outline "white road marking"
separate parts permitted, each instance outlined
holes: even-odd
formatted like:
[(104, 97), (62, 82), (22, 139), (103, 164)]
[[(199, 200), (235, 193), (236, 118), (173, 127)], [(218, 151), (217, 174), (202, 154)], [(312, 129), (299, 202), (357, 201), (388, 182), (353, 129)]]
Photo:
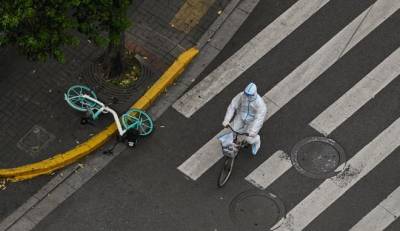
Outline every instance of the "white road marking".
[[(268, 92), (263, 97), (268, 107), (267, 120), (316, 79), (342, 56), (347, 52), (390, 16), (400, 8), (400, 1), (392, 1), (378, 0), (372, 7), (366, 10), (343, 29), (322, 47)], [(216, 135), (200, 149), (187, 160), (178, 167), (180, 171), (194, 180), (197, 179), (220, 159), (223, 155), (214, 153), (221, 149), (216, 139), (218, 135)], [(265, 166), (274, 166), (276, 163), (266, 163)], [(276, 175), (272, 173), (267, 173), (267, 175)]]
[(351, 229), (350, 231), (361, 231), (370, 230), (379, 231), (383, 230), (393, 222), (400, 216), (400, 186), (390, 194), (390, 195), (364, 217), (355, 225)]
[(214, 138), (210, 140), (195, 153), (188, 159), (178, 167), (178, 171), (179, 170), (187, 176), (191, 178), (192, 180), (196, 180), (213, 165), (220, 159), (223, 157), (222, 151), (221, 147), (217, 138), (218, 137), (229, 130), (223, 130), (217, 134)]
[(345, 193), (349, 189), (373, 169), (396, 149), (400, 144), (400, 118), (399, 118), (362, 149), (352, 158), (348, 162), (348, 170), (347, 170), (336, 176), (326, 180), (317, 188), (287, 214), (277, 231), (291, 231), (302, 230), (312, 221), (327, 208)]
[(334, 103), (330, 106), (310, 123), (311, 126), (322, 134), (328, 135), (336, 128), (351, 116), (384, 88), (400, 74), (400, 48), (398, 48), (378, 66), (352, 88), (348, 91)]
[(265, 189), (283, 174), (292, 167), (291, 161), (288, 155), (280, 150), (276, 152), (268, 159), (256, 169), (245, 178), (249, 182), (261, 189)]
[(198, 84), (173, 104), (174, 108), (188, 118), (204, 105), (255, 63), (310, 17), (331, 0), (299, 0), (273, 22), (265, 28), (220, 66), (211, 73)]

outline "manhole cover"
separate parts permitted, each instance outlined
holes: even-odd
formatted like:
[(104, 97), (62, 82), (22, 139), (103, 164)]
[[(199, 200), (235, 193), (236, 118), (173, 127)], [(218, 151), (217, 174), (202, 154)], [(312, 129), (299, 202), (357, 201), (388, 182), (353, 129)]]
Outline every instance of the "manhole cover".
[[(342, 147), (333, 140), (325, 137), (310, 137), (302, 140), (295, 145), (292, 150), (291, 155), (291, 160), (294, 166), (300, 173), (309, 177), (319, 179), (323, 179), (331, 177), (339, 173), (341, 171), (335, 171), (341, 164), (346, 162), (345, 152)], [(343, 167), (344, 170), (344, 164)]]
[(271, 193), (266, 192), (257, 190), (249, 190), (251, 191), (246, 191), (240, 194), (233, 199), (230, 205), (229, 212), (232, 220), (235, 224), (239, 226), (241, 230), (255, 231), (262, 230), (268, 230), (272, 227), (285, 216), (285, 212), (284, 205), (278, 197)]
[(52, 141), (55, 138), (54, 135), (48, 132), (43, 128), (38, 125), (34, 125), (17, 143), (17, 147), (23, 150), (32, 155), (36, 154), (45, 147), (46, 147), (48, 143)]

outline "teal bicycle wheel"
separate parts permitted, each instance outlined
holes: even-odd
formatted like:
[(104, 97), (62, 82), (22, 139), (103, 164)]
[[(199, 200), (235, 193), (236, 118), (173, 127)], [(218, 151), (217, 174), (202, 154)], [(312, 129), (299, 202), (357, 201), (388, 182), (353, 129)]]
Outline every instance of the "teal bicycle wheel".
[(145, 112), (138, 109), (130, 109), (129, 111), (122, 116), (122, 124), (124, 128), (124, 129), (128, 130), (129, 129), (136, 129), (139, 131), (139, 135), (144, 136), (149, 135), (153, 130), (153, 122), (149, 115), (145, 113)]
[(97, 103), (83, 97), (83, 95), (87, 95), (95, 99), (97, 99), (97, 97), (93, 91), (89, 88), (85, 86), (81, 85), (77, 85), (70, 87), (65, 95), (64, 94), (65, 99), (70, 106), (79, 111), (81, 111), (85, 112), (91, 110), (97, 106)]

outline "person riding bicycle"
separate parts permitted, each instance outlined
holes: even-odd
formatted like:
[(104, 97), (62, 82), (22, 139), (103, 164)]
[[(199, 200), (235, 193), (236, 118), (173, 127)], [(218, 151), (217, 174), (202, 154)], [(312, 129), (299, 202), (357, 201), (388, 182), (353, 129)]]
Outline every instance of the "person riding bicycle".
[(262, 97), (257, 94), (257, 87), (254, 83), (250, 83), (243, 92), (238, 93), (232, 100), (227, 110), (222, 126), (227, 127), (234, 116), (232, 127), (235, 131), (242, 133), (248, 133), (248, 136), (244, 139), (247, 143), (251, 144), (252, 148), (252, 154), (256, 155), (260, 147), (261, 143), (260, 137), (258, 134), (263, 125), (266, 118), (267, 111), (267, 107)]

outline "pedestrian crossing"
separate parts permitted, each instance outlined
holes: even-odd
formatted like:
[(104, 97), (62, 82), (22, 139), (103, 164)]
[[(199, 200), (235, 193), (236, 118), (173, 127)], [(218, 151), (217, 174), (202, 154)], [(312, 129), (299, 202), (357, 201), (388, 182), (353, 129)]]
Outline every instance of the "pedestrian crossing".
[[(277, 114), (328, 70), (389, 18), (393, 15), (399, 13), (400, 1), (392, 0), (377, 0), (286, 76), (269, 90), (263, 97), (268, 107), (267, 121)], [(299, 0), (290, 8), (206, 77), (180, 98), (173, 107), (188, 119), (200, 109), (212, 103), (212, 99), (236, 80), (241, 77), (244, 72), (264, 56), (287, 36), (330, 1), (305, 1)], [(338, 167), (337, 171), (341, 171), (346, 168), (356, 173), (349, 177), (341, 174), (325, 180), (289, 211), (283, 219), (271, 229), (285, 231), (303, 230), (315, 219), (396, 150), (400, 145), (400, 117), (378, 134), (345, 163)], [(324, 136), (328, 136), (356, 114), (371, 100), (384, 90), (400, 76), (400, 47), (398, 47), (360, 80), (307, 124)], [(176, 168), (192, 180), (196, 181), (223, 157), (217, 138), (227, 130), (221, 130), (192, 155)], [(273, 183), (277, 181), (288, 171), (293, 167), (286, 150), (277, 150), (268, 158), (246, 176), (245, 180), (258, 188), (265, 190)], [(398, 187), (378, 205), (352, 226), (351, 230), (383, 230), (391, 224), (400, 214), (400, 191)]]
[[(327, 43), (316, 52), (267, 93), (262, 97), (267, 104), (268, 108), (267, 120), (270, 118), (310, 84), (315, 80), (325, 71), (338, 60), (340, 54), (342, 56), (359, 42), (374, 29), (378, 26), (388, 17), (400, 8), (400, 2), (380, 0), (361, 14)], [(223, 157), (216, 138), (225, 132), (221, 131), (187, 160), (177, 168), (189, 177), (194, 180), (198, 179), (204, 172)], [(352, 40), (345, 46), (346, 42)], [(363, 25), (359, 25), (363, 20)]]

